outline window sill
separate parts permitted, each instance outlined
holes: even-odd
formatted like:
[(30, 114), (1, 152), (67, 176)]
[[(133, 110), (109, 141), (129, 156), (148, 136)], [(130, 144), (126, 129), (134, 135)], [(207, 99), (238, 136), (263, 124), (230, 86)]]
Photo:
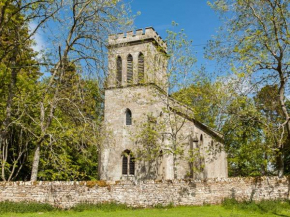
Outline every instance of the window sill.
[(124, 180), (129, 181), (127, 180), (131, 181), (135, 181), (136, 179), (135, 175), (122, 175), (121, 177), (121, 181), (122, 180), (126, 181)]

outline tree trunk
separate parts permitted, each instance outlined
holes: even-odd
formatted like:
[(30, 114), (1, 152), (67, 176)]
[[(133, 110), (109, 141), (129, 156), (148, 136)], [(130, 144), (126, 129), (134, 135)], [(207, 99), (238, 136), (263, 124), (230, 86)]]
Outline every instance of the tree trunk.
[(33, 162), (32, 166), (31, 177), (30, 181), (37, 181), (38, 171), (39, 166), (40, 154), (40, 145), (39, 142), (35, 150), (34, 155)]
[(176, 163), (177, 161), (176, 154), (174, 154), (173, 159), (173, 165), (174, 175), (174, 179), (177, 179), (177, 167)]
[(277, 168), (278, 176), (279, 178), (283, 177), (284, 173), (284, 157), (283, 148), (279, 148), (279, 150), (277, 154), (276, 160)]
[[(286, 79), (281, 69), (281, 62), (279, 62), (278, 67), (277, 67), (280, 79), (279, 95), (279, 99), (280, 103), (285, 119), (285, 123), (287, 131), (287, 136), (288, 140), (286, 141), (290, 141), (290, 119), (285, 102), (285, 91)], [(284, 154), (283, 152), (284, 148), (284, 144), (279, 144), (279, 152), (277, 156), (277, 162), (278, 176), (281, 177), (284, 175)], [(289, 144), (287, 144), (285, 145), (289, 146)]]
[(15, 48), (14, 47), (13, 55), (9, 63), (13, 66), (14, 66), (11, 71), (11, 80), (8, 87), (8, 95), (6, 105), (6, 111), (5, 118), (3, 121), (3, 129), (4, 130), (0, 131), (1, 137), (0, 143), (1, 151), (0, 149), (1, 162), (2, 170), (1, 174), (2, 180), (6, 181), (6, 174), (5, 174), (7, 170), (5, 170), (7, 160), (8, 156), (8, 150), (9, 142), (8, 142), (10, 123), (11, 125), (12, 112), (12, 108), (13, 106), (15, 93), (17, 77), (18, 72), (15, 67), (16, 66), (17, 54), (19, 53), (18, 34), (16, 34), (16, 39), (17, 44)]
[[(40, 157), (40, 147), (43, 141), (44, 137), (41, 138), (36, 142), (37, 146), (35, 150), (34, 155), (32, 166), (31, 177), (30, 181), (37, 181), (38, 172)], [(41, 124), (40, 122), (41, 128), (42, 135), (43, 133), (44, 135), (46, 130), (45, 123), (45, 111), (44, 104), (43, 101), (40, 105), (40, 118)], [(51, 122), (47, 123), (50, 124), (50, 123)]]
[(285, 118), (285, 122), (288, 135), (287, 136), (290, 142), (290, 119), (285, 102), (285, 90), (286, 80), (281, 69), (281, 67), (279, 63), (278, 70), (280, 78), (279, 96), (279, 99), (282, 110)]

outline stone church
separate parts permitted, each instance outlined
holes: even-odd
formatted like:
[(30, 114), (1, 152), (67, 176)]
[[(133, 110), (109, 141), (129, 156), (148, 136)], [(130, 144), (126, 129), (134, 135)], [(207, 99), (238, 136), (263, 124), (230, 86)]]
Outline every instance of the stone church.
[(195, 178), (196, 179), (228, 177), (227, 162), (227, 156), (223, 148), (223, 139), (221, 135), (195, 119), (191, 109), (177, 101), (168, 94), (168, 81), (166, 72), (168, 63), (167, 48), (166, 44), (152, 27), (145, 29), (109, 36), (109, 51), (108, 58), (109, 74), (106, 83), (104, 113), (104, 130), (106, 134), (100, 153), (99, 161), (99, 172), (101, 180), (136, 180), (153, 179), (158, 180)]

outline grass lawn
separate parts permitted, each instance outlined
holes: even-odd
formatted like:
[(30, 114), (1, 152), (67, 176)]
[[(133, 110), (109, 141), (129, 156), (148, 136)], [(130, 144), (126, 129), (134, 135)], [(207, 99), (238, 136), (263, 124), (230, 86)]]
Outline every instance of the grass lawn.
[(125, 210), (107, 211), (98, 210), (86, 211), (61, 211), (45, 212), (27, 213), (23, 214), (15, 213), (10, 213), (0, 214), (0, 216), (9, 217), (37, 217), (49, 217), (53, 216), (58, 217), (66, 216), (75, 217), (131, 217), (188, 217), (192, 216), (199, 217), (261, 217), (276, 217), (280, 216), (285, 217), (290, 217), (290, 209), (282, 209), (277, 211), (277, 213), (269, 213), (260, 211), (246, 210), (233, 208), (227, 209), (221, 206), (207, 206), (195, 207), (181, 207), (157, 209), (156, 208), (148, 209)]

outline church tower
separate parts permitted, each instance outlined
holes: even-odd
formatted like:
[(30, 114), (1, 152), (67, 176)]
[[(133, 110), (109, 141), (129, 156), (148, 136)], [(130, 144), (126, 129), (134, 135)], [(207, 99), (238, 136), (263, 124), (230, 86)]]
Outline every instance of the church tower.
[(167, 87), (166, 69), (167, 67), (167, 48), (166, 44), (152, 27), (150, 27), (145, 29), (145, 33), (142, 29), (137, 29), (135, 35), (132, 30), (124, 35), (123, 33), (109, 36), (109, 75), (107, 83), (107, 88), (117, 88), (143, 84), (156, 84), (165, 91)]
[(165, 43), (153, 28), (149, 28), (136, 30), (136, 32), (131, 31), (124, 34), (123, 33), (109, 36), (109, 47), (108, 62), (109, 74), (106, 82), (105, 97), (104, 121), (106, 134), (100, 157), (99, 168), (100, 178), (104, 180), (114, 180), (150, 178), (158, 178), (156, 177), (143, 177), (146, 172), (146, 168), (138, 163), (135, 159), (134, 154), (136, 150), (136, 144), (132, 138), (137, 126), (148, 118), (145, 114), (159, 115), (162, 110), (162, 106), (157, 96), (160, 92), (167, 93), (167, 77), (166, 73), (167, 65), (167, 47)]
[[(153, 28), (146, 28), (144, 32), (142, 29), (124, 34), (111, 35), (109, 38), (108, 61), (109, 74), (106, 82), (104, 112), (103, 145), (100, 152), (99, 161), (99, 172), (101, 180), (142, 180), (146, 179), (157, 180), (192, 178), (206, 178), (227, 177), (227, 155), (223, 148), (223, 136), (195, 119), (193, 111), (173, 98), (168, 96), (167, 60), (167, 47), (165, 43)], [(153, 130), (158, 134), (152, 143), (149, 132)], [(155, 154), (152, 158), (142, 155), (142, 153), (150, 154), (152, 149)], [(177, 144), (181, 151), (175, 152)]]

